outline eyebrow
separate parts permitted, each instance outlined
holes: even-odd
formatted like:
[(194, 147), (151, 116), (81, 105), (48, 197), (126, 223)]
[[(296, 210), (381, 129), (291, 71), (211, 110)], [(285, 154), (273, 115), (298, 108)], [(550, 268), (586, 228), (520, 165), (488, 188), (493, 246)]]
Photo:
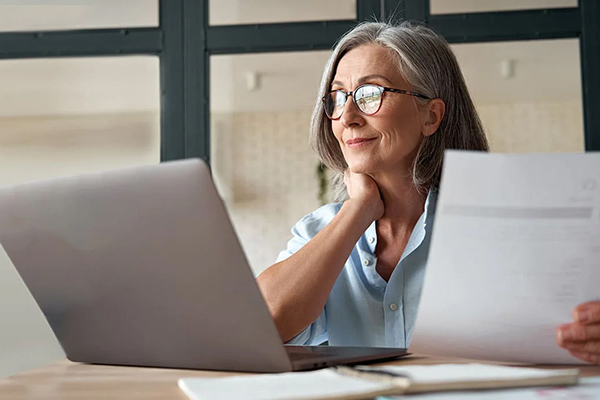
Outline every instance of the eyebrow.
[[(358, 84), (361, 84), (366, 82), (371, 81), (374, 79), (379, 79), (383, 80), (389, 84), (393, 83), (387, 78), (381, 75), (375, 74), (373, 74), (371, 75), (364, 76), (358, 79)], [(331, 83), (331, 86), (337, 85), (339, 86), (343, 86), (345, 85), (341, 82), (336, 80)]]

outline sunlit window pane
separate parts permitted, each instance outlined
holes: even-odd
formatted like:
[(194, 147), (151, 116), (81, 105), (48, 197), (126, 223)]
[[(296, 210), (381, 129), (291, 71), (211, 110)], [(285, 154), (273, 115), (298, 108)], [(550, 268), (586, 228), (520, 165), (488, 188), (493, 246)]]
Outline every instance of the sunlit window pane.
[(493, 151), (500, 152), (571, 152), (584, 150), (582, 102), (579, 48), (579, 39), (547, 40), (452, 45), (459, 60), (467, 83), (481, 117)]
[(159, 64), (157, 56), (18, 60), (0, 61), (0, 170), (0, 185), (16, 183), (86, 172), (92, 172), (134, 165), (155, 164), (160, 161), (160, 127)]
[(0, 31), (27, 31), (60, 30), (129, 27), (154, 27), (159, 25), (159, 13), (158, 0), (22, 0), (0, 0)]
[(515, 10), (554, 8), (569, 7), (577, 7), (577, 0), (484, 0), (430, 0), (430, 8), (431, 14), (465, 13), (476, 12), (508, 11)]
[(328, 20), (356, 19), (356, 0), (305, 0), (301, 1), (293, 0), (210, 0), (209, 7), (210, 25), (217, 25), (288, 22)]

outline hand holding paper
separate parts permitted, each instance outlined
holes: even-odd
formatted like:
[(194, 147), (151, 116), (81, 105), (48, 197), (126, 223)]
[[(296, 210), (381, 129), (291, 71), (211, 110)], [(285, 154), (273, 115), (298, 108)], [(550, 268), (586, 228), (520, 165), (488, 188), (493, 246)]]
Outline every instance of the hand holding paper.
[(557, 332), (557, 341), (560, 346), (568, 350), (574, 356), (589, 362), (600, 364), (600, 301), (592, 301), (578, 306), (573, 313), (573, 318), (575, 322), (562, 325)]
[(580, 304), (600, 299), (600, 153), (512, 155), (448, 151), (446, 155), (443, 175), (425, 280), (415, 330), (410, 348), (412, 352), (512, 362), (551, 364), (559, 363), (570, 364), (584, 362), (556, 344), (557, 328), (571, 319), (572, 310)]

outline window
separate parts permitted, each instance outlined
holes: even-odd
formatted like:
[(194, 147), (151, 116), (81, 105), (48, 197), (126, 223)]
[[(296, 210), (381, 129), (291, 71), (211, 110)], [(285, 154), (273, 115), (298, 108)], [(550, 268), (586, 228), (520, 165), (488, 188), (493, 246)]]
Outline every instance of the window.
[(565, 152), (584, 151), (584, 144), (579, 44), (579, 39), (543, 40), (516, 42), (501, 42), (452, 45), (489, 138), (492, 152)]
[(137, 27), (157, 27), (159, 22), (158, 11), (158, 0), (38, 0), (34, 1), (12, 0), (0, 0), (0, 31), (29, 31), (106, 28)]
[(210, 24), (215, 25), (245, 24), (260, 23), (289, 22), (325, 20), (333, 20), (356, 19), (356, 0), (305, 0), (301, 1), (293, 0), (211, 0), (209, 4)]
[(16, 60), (0, 61), (0, 185), (17, 183), (59, 176), (98, 171), (134, 165), (155, 164), (160, 161), (160, 128), (159, 65), (157, 57), (125, 57)]
[(270, 266), (291, 237), (290, 229), (301, 217), (319, 207), (319, 179), (317, 175), (318, 159), (309, 146), (309, 132), (310, 120), (323, 68), (331, 52), (325, 51), (313, 52), (257, 54), (231, 56), (212, 56), (211, 61), (211, 155), (213, 175), (220, 193), (224, 199), (251, 266), (256, 274)]
[(525, 1), (521, 0), (430, 0), (430, 8), (431, 14), (465, 13), (476, 12), (503, 11), (509, 11), (531, 9), (556, 8), (565, 7), (577, 7), (577, 0), (529, 0)]

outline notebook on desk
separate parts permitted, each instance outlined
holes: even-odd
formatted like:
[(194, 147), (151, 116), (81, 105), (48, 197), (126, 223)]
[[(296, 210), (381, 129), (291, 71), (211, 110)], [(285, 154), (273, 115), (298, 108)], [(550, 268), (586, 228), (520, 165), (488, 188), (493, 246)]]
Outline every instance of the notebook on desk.
[(192, 400), (220, 400), (242, 398), (249, 400), (295, 400), (310, 399), (314, 400), (361, 399), (395, 395), (458, 390), (497, 389), (542, 386), (564, 386), (578, 384), (578, 369), (544, 370), (540, 369), (478, 364), (443, 364), (442, 365), (412, 366), (361, 367), (355, 368), (343, 367), (309, 372), (246, 376), (223, 378), (183, 378), (178, 381), (179, 388)]
[(207, 166), (200, 160), (181, 161), (64, 178), (0, 188), (0, 241), (46, 317), (69, 359), (73, 361), (103, 364), (263, 372), (277, 372), (317, 368), (342, 363), (354, 363), (395, 358), (406, 354), (406, 349), (337, 347), (284, 347), (257, 286), (222, 202), (214, 186)]

